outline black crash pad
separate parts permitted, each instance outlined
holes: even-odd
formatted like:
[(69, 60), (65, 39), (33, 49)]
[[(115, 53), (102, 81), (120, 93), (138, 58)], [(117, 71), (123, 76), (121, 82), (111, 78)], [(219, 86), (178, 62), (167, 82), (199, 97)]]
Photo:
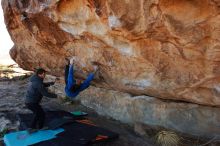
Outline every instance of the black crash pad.
[[(59, 126), (57, 126), (55, 121), (59, 119), (69, 119), (75, 120), (84, 119), (85, 116), (78, 116), (74, 115), (69, 112), (63, 111), (64, 110), (60, 110), (58, 111), (45, 111), (46, 116), (45, 117), (45, 125), (43, 126), (47, 127), (51, 127), (51, 129), (57, 128)], [(30, 114), (17, 114), (17, 117), (20, 123), (19, 130), (26, 130), (29, 126), (30, 128), (31, 119), (32, 121), (33, 114), (29, 113)], [(61, 120), (59, 121), (62, 122)], [(59, 124), (58, 122), (57, 124)]]
[[(112, 140), (118, 138), (118, 134), (104, 128), (102, 128), (96, 125), (96, 124), (82, 116), (75, 116), (72, 114), (68, 112), (64, 111), (47, 111), (46, 114), (46, 119), (45, 126), (47, 126), (53, 129), (56, 128), (63, 128), (65, 131), (57, 135), (57, 138), (35, 144), (32, 146), (74, 146), (91, 145), (95, 143), (100, 142)], [(26, 129), (29, 125), (31, 120), (32, 115), (28, 114), (18, 114), (18, 117), (20, 121), (20, 129), (22, 130)]]

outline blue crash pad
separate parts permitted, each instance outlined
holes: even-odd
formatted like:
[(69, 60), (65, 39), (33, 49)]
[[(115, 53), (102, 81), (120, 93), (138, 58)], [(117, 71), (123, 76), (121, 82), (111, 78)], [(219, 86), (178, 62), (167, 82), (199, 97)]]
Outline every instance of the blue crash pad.
[(4, 142), (6, 146), (26, 146), (38, 143), (44, 141), (49, 140), (57, 137), (55, 136), (65, 130), (61, 128), (58, 129), (52, 130), (40, 130), (34, 133), (30, 134), (26, 131), (28, 130), (22, 131), (20, 131), (11, 133), (4, 135)]

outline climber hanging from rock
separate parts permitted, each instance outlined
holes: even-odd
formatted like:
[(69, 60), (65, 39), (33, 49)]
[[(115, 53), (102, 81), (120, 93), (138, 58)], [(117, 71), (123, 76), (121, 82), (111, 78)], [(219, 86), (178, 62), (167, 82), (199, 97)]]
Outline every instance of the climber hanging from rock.
[(96, 64), (94, 64), (94, 71), (87, 76), (86, 80), (84, 80), (81, 84), (81, 80), (75, 79), (74, 76), (74, 62), (76, 61), (75, 58), (71, 58), (70, 60), (66, 59), (67, 63), (66, 67), (65, 68), (65, 84), (66, 82), (65, 91), (66, 95), (72, 99), (76, 97), (79, 93), (89, 87), (91, 82), (94, 78), (99, 69), (98, 65)]

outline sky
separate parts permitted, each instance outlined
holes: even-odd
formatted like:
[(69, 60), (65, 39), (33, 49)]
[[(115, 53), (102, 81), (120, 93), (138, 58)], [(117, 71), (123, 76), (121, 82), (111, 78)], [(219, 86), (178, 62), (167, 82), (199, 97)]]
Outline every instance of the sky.
[(0, 64), (9, 65), (9, 64), (13, 64), (14, 62), (10, 57), (9, 52), (13, 45), (13, 43), (11, 39), (10, 38), (9, 34), (7, 30), (4, 22), (3, 11), (1, 7), (1, 4), (0, 6)]

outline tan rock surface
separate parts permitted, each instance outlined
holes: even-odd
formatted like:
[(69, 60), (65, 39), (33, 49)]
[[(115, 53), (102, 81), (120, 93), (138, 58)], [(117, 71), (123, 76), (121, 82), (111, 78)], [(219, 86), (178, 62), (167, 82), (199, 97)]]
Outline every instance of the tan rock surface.
[(96, 61), (102, 64), (101, 67), (100, 80), (97, 80), (97, 84), (104, 87), (137, 95), (147, 95), (165, 99), (179, 100), (212, 106), (220, 106), (220, 40), (220, 3), (216, 0), (142, 0), (56, 0), (2, 0), (2, 5), (8, 30), (15, 44), (11, 51), (11, 55), (16, 62), (23, 68), (31, 70), (35, 67), (40, 66), (45, 68), (52, 74), (58, 76), (63, 76), (64, 60), (65, 57), (77, 56), (78, 60), (77, 65), (80, 69), (86, 69), (87, 72), (92, 71), (92, 61)]

